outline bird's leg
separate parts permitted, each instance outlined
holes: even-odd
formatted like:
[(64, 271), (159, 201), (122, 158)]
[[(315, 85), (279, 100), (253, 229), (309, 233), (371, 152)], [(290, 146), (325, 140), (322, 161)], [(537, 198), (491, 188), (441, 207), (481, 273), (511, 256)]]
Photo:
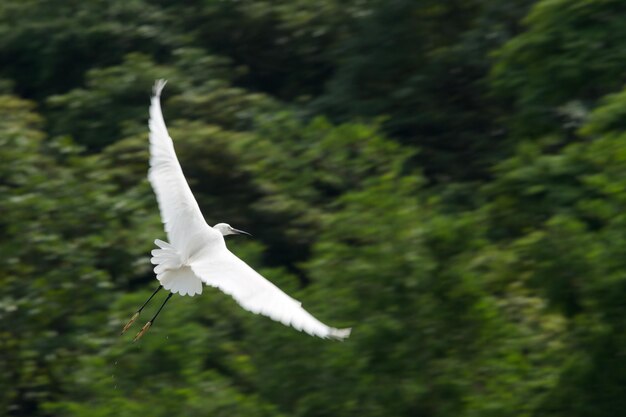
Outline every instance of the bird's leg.
[(138, 333), (132, 341), (136, 341), (142, 337), (149, 329), (154, 322), (161, 311), (165, 305), (169, 300), (172, 296), (174, 294), (170, 292), (170, 293), (160, 307), (156, 313), (150, 321), (148, 321)]
[(121, 333), (123, 335), (131, 326), (137, 319), (139, 316), (141, 312), (152, 298), (162, 289), (162, 285), (159, 285), (158, 287), (152, 294), (144, 303), (133, 315), (129, 321), (124, 327)]

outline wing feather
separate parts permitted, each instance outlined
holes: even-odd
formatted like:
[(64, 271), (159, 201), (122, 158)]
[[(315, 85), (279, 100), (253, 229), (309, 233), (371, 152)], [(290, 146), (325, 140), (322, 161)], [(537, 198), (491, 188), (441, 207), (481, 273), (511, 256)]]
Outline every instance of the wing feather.
[(291, 326), (300, 331), (323, 338), (343, 339), (349, 336), (351, 329), (338, 329), (327, 326), (318, 320), (303, 308), (300, 302), (290, 297), (269, 281), (224, 247), (219, 253), (213, 253), (209, 256), (202, 256), (196, 260), (192, 260), (190, 264), (192, 269), (197, 276), (208, 285), (215, 287), (234, 298), (243, 308), (253, 313), (264, 315), (287, 326)]
[(210, 228), (205, 222), (198, 205), (186, 180), (175, 152), (173, 142), (168, 133), (163, 117), (160, 102), (160, 96), (166, 81), (158, 80), (155, 84), (151, 100), (149, 125), (150, 131), (150, 167), (148, 177), (156, 195), (161, 215), (170, 243), (180, 251), (183, 256), (189, 255), (193, 251), (188, 245), (195, 240), (189, 238)]

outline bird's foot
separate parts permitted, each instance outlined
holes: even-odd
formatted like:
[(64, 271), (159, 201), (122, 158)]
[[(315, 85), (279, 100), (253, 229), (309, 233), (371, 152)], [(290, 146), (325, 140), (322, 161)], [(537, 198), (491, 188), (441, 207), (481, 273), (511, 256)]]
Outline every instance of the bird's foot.
[(137, 334), (134, 338), (133, 341), (134, 342), (135, 342), (141, 338), (150, 328), (152, 324), (152, 321), (148, 321), (143, 327)]
[(124, 327), (121, 332), (121, 335), (123, 335), (132, 325), (137, 319), (138, 318), (140, 314), (139, 312), (135, 312), (129, 321)]

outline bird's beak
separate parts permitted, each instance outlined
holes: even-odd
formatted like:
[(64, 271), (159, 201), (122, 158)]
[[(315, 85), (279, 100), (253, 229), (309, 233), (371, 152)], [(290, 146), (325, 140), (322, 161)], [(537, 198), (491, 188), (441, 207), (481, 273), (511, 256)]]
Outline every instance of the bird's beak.
[(238, 229), (232, 228), (232, 231), (237, 234), (244, 234), (252, 237), (253, 236), (249, 233)]

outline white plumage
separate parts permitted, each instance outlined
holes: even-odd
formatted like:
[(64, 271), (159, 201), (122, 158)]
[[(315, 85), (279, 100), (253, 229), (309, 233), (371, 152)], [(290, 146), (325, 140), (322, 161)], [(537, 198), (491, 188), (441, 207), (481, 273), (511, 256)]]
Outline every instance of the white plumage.
[(155, 83), (150, 109), (150, 168), (148, 177), (156, 195), (169, 243), (158, 240), (154, 241), (159, 248), (152, 251), (152, 263), (156, 265), (154, 270), (162, 286), (173, 293), (191, 296), (202, 293), (202, 283), (215, 287), (234, 298), (243, 308), (256, 314), (261, 314), (312, 335), (327, 338), (343, 339), (349, 336), (351, 329), (337, 329), (326, 326), (301, 307), (301, 303), (290, 297), (228, 250), (223, 235), (228, 233), (221, 226), (236, 230), (222, 224), (211, 227), (205, 221), (184, 176), (163, 118), (159, 98), (166, 81), (160, 80)]

